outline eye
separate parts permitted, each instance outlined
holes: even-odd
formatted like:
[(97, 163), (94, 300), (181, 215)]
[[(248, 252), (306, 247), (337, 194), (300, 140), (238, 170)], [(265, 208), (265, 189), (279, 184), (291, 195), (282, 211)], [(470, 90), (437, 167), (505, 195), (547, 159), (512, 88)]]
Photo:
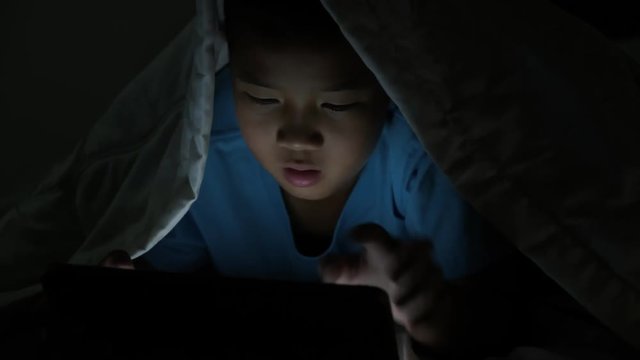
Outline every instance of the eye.
[(244, 94), (253, 102), (260, 105), (272, 105), (277, 104), (280, 102), (276, 99), (270, 98), (262, 98), (256, 97), (246, 92)]
[(339, 105), (327, 103), (325, 103), (321, 106), (331, 111), (338, 112), (342, 112), (350, 110), (355, 107), (359, 105), (359, 103), (355, 103)]

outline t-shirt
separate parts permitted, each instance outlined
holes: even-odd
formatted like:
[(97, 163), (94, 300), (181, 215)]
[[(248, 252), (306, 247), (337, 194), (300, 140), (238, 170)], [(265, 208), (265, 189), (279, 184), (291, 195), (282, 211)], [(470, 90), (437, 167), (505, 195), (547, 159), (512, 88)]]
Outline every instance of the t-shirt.
[(217, 73), (214, 103), (214, 118), (203, 182), (198, 196), (186, 214), (167, 236), (142, 257), (158, 270), (184, 272), (210, 265), (222, 275), (237, 277), (262, 278), (296, 281), (319, 281), (318, 266), (320, 258), (328, 254), (352, 254), (361, 251), (361, 246), (350, 240), (349, 233), (355, 226), (365, 223), (378, 223), (395, 239), (401, 241), (429, 241), (432, 245), (432, 257), (447, 279), (459, 278), (476, 272), (497, 257), (494, 245), (483, 238), (485, 224), (479, 216), (458, 194), (448, 179), (433, 162), (397, 108), (393, 106), (376, 145), (361, 172), (341, 213), (328, 249), (319, 256), (307, 256), (299, 252), (294, 240), (290, 219), (279, 186), (275, 180), (258, 162), (248, 148), (238, 128), (231, 86), (231, 74), (227, 67)]

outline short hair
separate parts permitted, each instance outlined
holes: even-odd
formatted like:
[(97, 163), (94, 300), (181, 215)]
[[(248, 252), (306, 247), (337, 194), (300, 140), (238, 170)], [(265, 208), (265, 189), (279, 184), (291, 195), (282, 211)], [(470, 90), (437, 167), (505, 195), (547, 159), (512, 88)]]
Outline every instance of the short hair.
[(335, 45), (339, 43), (347, 43), (338, 26), (319, 0), (226, 0), (224, 6), (225, 17), (224, 30), (231, 50), (241, 39), (247, 39), (271, 45), (318, 46), (318, 47)]

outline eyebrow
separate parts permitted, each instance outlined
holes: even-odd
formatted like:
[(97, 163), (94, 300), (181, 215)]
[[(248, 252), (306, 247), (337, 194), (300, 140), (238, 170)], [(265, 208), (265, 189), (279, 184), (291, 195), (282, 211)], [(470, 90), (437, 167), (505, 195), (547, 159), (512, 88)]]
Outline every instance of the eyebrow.
[(272, 85), (268, 83), (264, 82), (256, 77), (254, 74), (244, 72), (241, 74), (237, 74), (236, 77), (242, 81), (248, 83), (258, 86), (268, 88), (274, 89), (276, 88)]
[(356, 91), (361, 90), (365, 87), (359, 79), (350, 79), (348, 80), (343, 82), (322, 90), (324, 92), (350, 91)]
[[(337, 84), (321, 90), (323, 92), (353, 91), (361, 90), (365, 87), (359, 79), (351, 79)], [(235, 76), (241, 81), (255, 85), (261, 87), (273, 89), (278, 89), (274, 85), (264, 81), (253, 74), (244, 72)]]

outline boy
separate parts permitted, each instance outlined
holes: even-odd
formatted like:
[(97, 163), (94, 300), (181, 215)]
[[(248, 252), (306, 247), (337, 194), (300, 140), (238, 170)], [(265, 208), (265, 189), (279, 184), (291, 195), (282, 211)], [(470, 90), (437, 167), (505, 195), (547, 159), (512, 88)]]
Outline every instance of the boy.
[(418, 343), (440, 350), (457, 341), (463, 321), (453, 284), (478, 271), (495, 258), (496, 251), (480, 237), (484, 225), (430, 159), (398, 110), (393, 106), (371, 72), (365, 66), (318, 1), (238, 1), (226, 3), (226, 29), (231, 65), (216, 76), (215, 118), (205, 176), (197, 201), (169, 235), (142, 257), (156, 270), (189, 271), (212, 268), (224, 275), (369, 285), (383, 288), (390, 297), (394, 317)]

